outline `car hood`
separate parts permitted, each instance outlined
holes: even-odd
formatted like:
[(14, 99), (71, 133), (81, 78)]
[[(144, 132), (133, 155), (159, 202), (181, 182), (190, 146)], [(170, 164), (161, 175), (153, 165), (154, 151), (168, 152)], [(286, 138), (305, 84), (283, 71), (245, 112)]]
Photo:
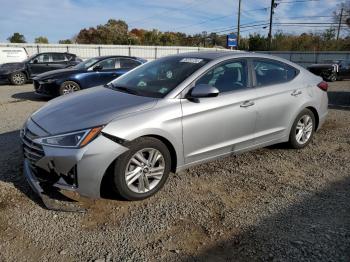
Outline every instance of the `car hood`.
[(83, 70), (78, 70), (74, 68), (67, 68), (65, 69), (61, 69), (49, 71), (38, 75), (33, 78), (35, 80), (42, 80), (52, 78), (59, 77), (70, 74), (75, 73), (82, 71)]
[(21, 62), (16, 62), (18, 63), (5, 63), (0, 65), (0, 70), (3, 71), (10, 71), (19, 69), (23, 69), (25, 67), (25, 63)]
[(107, 124), (114, 119), (148, 109), (154, 107), (158, 99), (154, 98), (139, 96), (121, 92), (101, 86), (84, 90), (54, 99), (49, 102), (37, 111), (31, 117), (32, 120), (47, 132), (51, 134), (57, 134), (69, 132)]

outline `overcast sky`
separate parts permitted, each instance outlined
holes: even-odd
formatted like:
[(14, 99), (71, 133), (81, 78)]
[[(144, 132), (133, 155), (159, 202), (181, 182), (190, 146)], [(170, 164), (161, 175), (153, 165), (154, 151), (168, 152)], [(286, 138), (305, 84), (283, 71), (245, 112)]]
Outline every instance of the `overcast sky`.
[[(156, 28), (162, 31), (181, 31), (187, 33), (222, 31), (226, 33), (229, 28), (237, 26), (237, 16), (238, 0), (158, 0), (46, 0), (0, 0), (0, 42), (5, 42), (7, 38), (15, 32), (23, 33), (28, 42), (33, 42), (36, 36), (47, 36), (50, 42), (54, 43), (61, 39), (70, 38), (78, 33), (80, 29), (106, 23), (109, 18), (126, 20), (130, 29), (134, 27), (148, 29)], [(315, 1), (301, 0), (279, 0), (284, 2), (276, 7), (274, 22), (278, 23), (285, 22), (330, 22), (332, 13), (341, 0), (321, 0)], [(269, 6), (270, 0), (242, 0), (242, 12), (241, 25), (250, 24), (267, 23), (269, 16)], [(274, 30), (281, 29), (286, 32), (295, 33), (314, 31), (322, 28), (301, 27), (283, 27), (275, 25)], [(267, 30), (260, 26), (255, 28), (247, 27), (242, 29), (243, 35), (256, 32), (267, 34)]]

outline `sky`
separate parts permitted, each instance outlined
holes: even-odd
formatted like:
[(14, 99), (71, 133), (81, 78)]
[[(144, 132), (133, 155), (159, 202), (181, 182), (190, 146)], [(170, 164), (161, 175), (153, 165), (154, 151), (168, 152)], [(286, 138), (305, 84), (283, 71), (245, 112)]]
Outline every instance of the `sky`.
[[(179, 31), (191, 34), (205, 31), (225, 34), (236, 30), (238, 7), (238, 0), (129, 0), (0, 0), (0, 42), (6, 42), (8, 37), (15, 32), (19, 32), (25, 36), (27, 42), (33, 42), (36, 36), (46, 36), (51, 44), (63, 39), (71, 38), (83, 28), (93, 27), (99, 24), (105, 24), (109, 18), (125, 20), (131, 28), (157, 29), (163, 31)], [(323, 28), (317, 27), (287, 26), (277, 25), (277, 23), (304, 22), (332, 22), (332, 12), (337, 9), (337, 5), (343, 0), (275, 0), (281, 2), (275, 10), (273, 31), (282, 30), (289, 33), (298, 34), (304, 32), (317, 31)], [(267, 34), (268, 29), (263, 27), (268, 21), (270, 0), (242, 0), (241, 15), (242, 35), (253, 33)], [(248, 27), (256, 24), (262, 24), (256, 27)]]

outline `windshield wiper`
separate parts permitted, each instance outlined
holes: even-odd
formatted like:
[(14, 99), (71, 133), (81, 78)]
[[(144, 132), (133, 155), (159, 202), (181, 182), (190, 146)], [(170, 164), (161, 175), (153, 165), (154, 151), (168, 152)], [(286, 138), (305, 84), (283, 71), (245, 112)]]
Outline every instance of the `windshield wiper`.
[(104, 85), (108, 88), (114, 89), (117, 90), (127, 93), (137, 95), (139, 95), (139, 93), (135, 90), (130, 89), (126, 87), (120, 86), (115, 86), (111, 83)]

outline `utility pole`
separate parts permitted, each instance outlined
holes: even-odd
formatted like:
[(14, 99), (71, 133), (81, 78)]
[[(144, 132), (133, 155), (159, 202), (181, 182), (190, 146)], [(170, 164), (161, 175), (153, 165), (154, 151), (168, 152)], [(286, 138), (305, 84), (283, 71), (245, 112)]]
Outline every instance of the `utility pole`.
[(238, 14), (238, 18), (237, 27), (238, 28), (237, 33), (237, 47), (236, 47), (238, 51), (239, 47), (240, 33), (240, 22), (241, 6), (241, 0), (239, 0)]
[(275, 5), (275, 0), (271, 0), (270, 15), (269, 29), (268, 38), (268, 46), (269, 50), (271, 49), (272, 39), (272, 27), (273, 17)]
[(337, 37), (336, 39), (338, 40), (339, 38), (342, 21), (343, 13), (343, 8), (341, 8), (340, 17), (338, 26)]

